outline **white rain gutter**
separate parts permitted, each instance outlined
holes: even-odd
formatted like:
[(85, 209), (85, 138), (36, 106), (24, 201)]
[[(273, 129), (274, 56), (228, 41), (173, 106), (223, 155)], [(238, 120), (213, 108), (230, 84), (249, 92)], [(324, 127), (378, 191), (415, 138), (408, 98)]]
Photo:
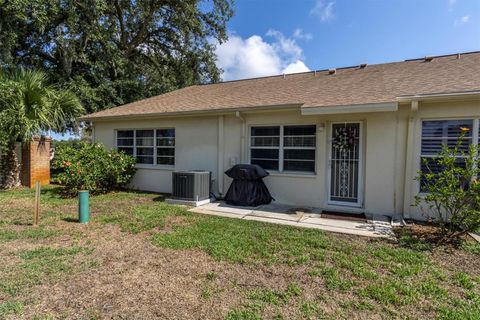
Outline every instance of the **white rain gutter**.
[(92, 132), (91, 137), (92, 135), (91, 139), (91, 142), (96, 142), (95, 129), (95, 124), (94, 126), (93, 122), (89, 122), (89, 124), (91, 127)]
[(422, 94), (413, 95), (405, 96), (401, 96), (397, 97), (397, 101), (400, 102), (425, 101), (445, 100), (449, 99), (453, 100), (458, 99), (464, 99), (467, 97), (473, 99), (480, 99), (480, 90), (475, 90), (471, 91), (459, 92), (444, 93)]
[(244, 112), (274, 111), (281, 110), (299, 110), (297, 109), (303, 105), (300, 103), (287, 103), (289, 104), (276, 105), (258, 106), (240, 107), (228, 108), (206, 109), (187, 111), (163, 112), (158, 113), (136, 114), (131, 114), (104, 116), (98, 116), (90, 117), (90, 115), (79, 117), (79, 121), (88, 121), (97, 122), (102, 121), (125, 120), (129, 121), (134, 119), (139, 120), (157, 118), (174, 117), (197, 116), (206, 116), (227, 115), (237, 111)]
[(224, 172), (224, 116), (219, 114), (218, 119), (218, 159), (217, 157), (218, 167), (217, 177), (218, 183), (217, 181), (219, 195), (222, 196), (224, 192), (223, 188), (224, 182), (223, 176)]
[(411, 216), (410, 212), (412, 204), (412, 181), (411, 179), (414, 175), (414, 167), (413, 163), (414, 155), (414, 149), (415, 137), (414, 139), (416, 119), (419, 105), (417, 100), (413, 100), (411, 103), (410, 112), (407, 125), (407, 140), (405, 158), (405, 174), (403, 183), (404, 191), (403, 208), (403, 212), (404, 218), (409, 219)]
[(381, 112), (391, 112), (398, 111), (398, 102), (391, 102), (387, 103), (362, 104), (350, 105), (324, 106), (313, 106), (303, 105), (301, 108), (301, 115), (326, 115), (337, 114), (358, 113)]
[(241, 142), (240, 159), (240, 163), (244, 163), (245, 161), (244, 157), (245, 149), (246, 131), (246, 122), (244, 117), (242, 117), (241, 113), (238, 111), (236, 111), (235, 116), (239, 119), (240, 119), (242, 123), (241, 134)]

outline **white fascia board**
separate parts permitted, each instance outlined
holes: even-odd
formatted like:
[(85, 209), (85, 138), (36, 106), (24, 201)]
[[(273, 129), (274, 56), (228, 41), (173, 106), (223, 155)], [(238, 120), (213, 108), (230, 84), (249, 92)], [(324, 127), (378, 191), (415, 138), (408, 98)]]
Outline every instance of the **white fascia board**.
[(473, 91), (457, 92), (443, 93), (425, 94), (421, 94), (406, 96), (400, 96), (396, 98), (398, 102), (424, 101), (430, 101), (445, 100), (452, 99), (450, 100), (463, 99), (480, 99), (480, 92), (478, 89)]
[(328, 106), (323, 107), (321, 106), (313, 107), (315, 106), (302, 106), (301, 111), (301, 115), (326, 115), (337, 114), (358, 113), (381, 112), (393, 112), (398, 111), (398, 102), (391, 102), (389, 103), (361, 104), (357, 105), (350, 105)]
[(248, 112), (274, 111), (279, 110), (298, 110), (298, 108), (302, 106), (302, 103), (289, 103), (287, 104), (259, 106), (254, 106), (230, 108), (208, 109), (203, 109), (187, 111), (167, 112), (140, 114), (113, 115), (105, 116), (98, 116), (90, 117), (90, 115), (86, 115), (78, 118), (78, 120), (88, 122), (110, 121), (117, 120), (139, 120), (156, 118), (173, 117), (198, 116), (205, 115), (205, 116), (234, 114), (237, 112), (247, 113)]

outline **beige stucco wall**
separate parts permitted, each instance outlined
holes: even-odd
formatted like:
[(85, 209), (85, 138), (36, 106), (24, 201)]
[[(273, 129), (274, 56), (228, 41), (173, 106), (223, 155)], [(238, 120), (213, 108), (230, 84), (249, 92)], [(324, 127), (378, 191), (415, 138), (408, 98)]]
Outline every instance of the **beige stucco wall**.
[[(173, 170), (194, 169), (211, 170), (215, 179), (214, 192), (219, 193), (218, 173), (220, 168), (222, 172), (237, 163), (249, 163), (249, 136), (250, 126), (270, 124), (317, 124), (316, 167), (316, 174), (285, 174), (272, 172), (264, 181), (277, 202), (302, 206), (313, 206), (331, 210), (347, 211), (389, 215), (400, 214), (404, 211), (405, 199), (409, 199), (412, 204), (419, 185), (412, 179), (419, 168), (420, 156), (421, 120), (425, 118), (467, 117), (480, 116), (478, 101), (468, 102), (420, 103), (419, 111), (412, 115), (410, 104), (400, 104), (398, 112), (380, 112), (319, 116), (303, 116), (298, 109), (270, 112), (242, 112), (241, 116), (245, 122), (246, 133), (242, 160), (242, 120), (236, 117), (235, 112), (223, 114), (224, 140), (222, 146), (218, 144), (219, 123), (218, 115), (203, 116), (173, 117), (168, 118), (101, 122), (94, 123), (95, 131), (94, 138), (109, 147), (115, 147), (115, 129), (167, 128), (174, 127), (176, 131), (176, 156), (174, 168), (139, 168), (132, 185), (135, 189), (171, 193), (171, 174)], [(361, 121), (363, 125), (364, 160), (361, 167), (362, 171), (363, 201), (361, 208), (340, 207), (328, 204), (328, 158), (330, 127), (331, 122)], [(414, 118), (414, 144), (412, 173), (406, 172), (408, 123), (411, 116)], [(408, 213), (413, 218), (422, 219), (418, 209), (408, 207)], [(230, 179), (222, 174), (224, 183), (223, 192), (228, 190)], [(220, 149), (223, 166), (218, 168), (218, 153)], [(404, 197), (405, 190), (409, 193)]]
[(176, 147), (175, 168), (163, 167), (155, 167), (147, 165), (140, 166), (136, 174), (132, 183), (133, 188), (142, 190), (169, 193), (171, 190), (171, 171), (176, 170), (196, 169), (203, 170), (208, 170), (213, 172), (213, 178), (216, 179), (217, 157), (217, 121), (216, 117), (198, 117), (192, 118), (159, 119), (126, 121), (106, 122), (94, 124), (94, 137), (95, 141), (102, 142), (107, 147), (112, 149), (115, 145), (115, 129), (141, 129), (164, 128), (175, 128), (176, 132)]
[[(413, 113), (414, 124), (413, 133), (414, 131), (413, 160), (412, 158), (413, 168), (411, 174), (407, 173), (406, 180), (408, 185), (406, 187), (408, 193), (407, 198), (411, 205), (415, 202), (415, 197), (419, 192), (419, 182), (413, 179), (420, 168), (421, 160), (420, 161), (421, 144), (422, 120), (445, 119), (476, 119), (480, 118), (480, 100), (472, 100), (470, 101), (427, 102), (420, 102), (418, 111)], [(426, 220), (433, 213), (425, 206), (419, 208), (412, 206), (405, 206), (405, 215), (413, 219), (420, 220)]]
[[(224, 115), (223, 172), (236, 163), (249, 162), (249, 126), (271, 124), (314, 124), (318, 125), (316, 155), (317, 161), (315, 174), (293, 174), (273, 173), (264, 180), (277, 202), (302, 206), (312, 206), (335, 210), (388, 214), (395, 214), (394, 199), (395, 188), (393, 182), (395, 163), (395, 131), (396, 113), (388, 113), (354, 114), (337, 116), (303, 116), (297, 111), (256, 112), (242, 113), (246, 127), (245, 148), (242, 161), (241, 157), (242, 121), (233, 114)], [(176, 127), (176, 163), (175, 168), (140, 167), (132, 184), (132, 188), (160, 192), (171, 192), (171, 174), (172, 170), (193, 169), (212, 170), (215, 181), (214, 190), (218, 193), (218, 116), (203, 116), (201, 117), (175, 117), (163, 119), (151, 119), (105, 122), (95, 123), (95, 140), (103, 143), (110, 148), (115, 146), (115, 129), (163, 128)], [(330, 122), (362, 121), (364, 129), (364, 153), (366, 158), (361, 169), (365, 174), (362, 185), (366, 185), (363, 208), (351, 208), (328, 205), (327, 200), (328, 184), (328, 137), (330, 133)], [(224, 175), (224, 194), (228, 189), (230, 179)]]

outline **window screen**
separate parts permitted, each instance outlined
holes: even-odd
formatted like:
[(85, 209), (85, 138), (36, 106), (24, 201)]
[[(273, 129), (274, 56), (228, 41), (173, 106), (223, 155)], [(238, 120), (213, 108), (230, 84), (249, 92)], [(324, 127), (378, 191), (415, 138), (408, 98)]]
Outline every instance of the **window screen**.
[(293, 125), (291, 126), (260, 126), (251, 128), (250, 155), (251, 163), (260, 165), (265, 169), (283, 172), (286, 171), (311, 172), (315, 172), (316, 138), (316, 125)]
[(117, 149), (130, 155), (134, 156), (139, 164), (164, 165), (174, 165), (175, 161), (175, 129), (159, 129), (137, 130), (117, 130)]
[(304, 125), (300, 126), (284, 126), (283, 161), (283, 171), (294, 171), (315, 172), (315, 165), (316, 127), (313, 125)]
[[(442, 169), (438, 164), (436, 159), (444, 144), (450, 148), (454, 148), (463, 132), (465, 133), (460, 144), (460, 151), (468, 152), (470, 144), (474, 143), (473, 140), (473, 126), (474, 120), (469, 119), (465, 120), (444, 120), (422, 121), (422, 128), (421, 153), (421, 163), (420, 170), (424, 173), (439, 173)], [(457, 162), (459, 166), (465, 166), (465, 162), (462, 155), (458, 153), (457, 158)], [(420, 190), (425, 192), (425, 181), (424, 180), (420, 181)]]
[(280, 141), (280, 126), (270, 126), (266, 127), (251, 127), (251, 146), (250, 155), (251, 163), (259, 165), (267, 170), (279, 170)]

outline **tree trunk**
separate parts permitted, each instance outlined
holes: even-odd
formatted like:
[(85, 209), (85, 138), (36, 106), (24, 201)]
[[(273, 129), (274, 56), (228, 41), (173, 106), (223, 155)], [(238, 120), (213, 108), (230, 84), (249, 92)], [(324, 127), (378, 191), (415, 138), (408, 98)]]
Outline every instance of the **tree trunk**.
[(20, 186), (20, 168), (17, 156), (15, 142), (10, 142), (4, 149), (3, 147), (2, 154), (0, 160), (0, 189), (9, 189)]

